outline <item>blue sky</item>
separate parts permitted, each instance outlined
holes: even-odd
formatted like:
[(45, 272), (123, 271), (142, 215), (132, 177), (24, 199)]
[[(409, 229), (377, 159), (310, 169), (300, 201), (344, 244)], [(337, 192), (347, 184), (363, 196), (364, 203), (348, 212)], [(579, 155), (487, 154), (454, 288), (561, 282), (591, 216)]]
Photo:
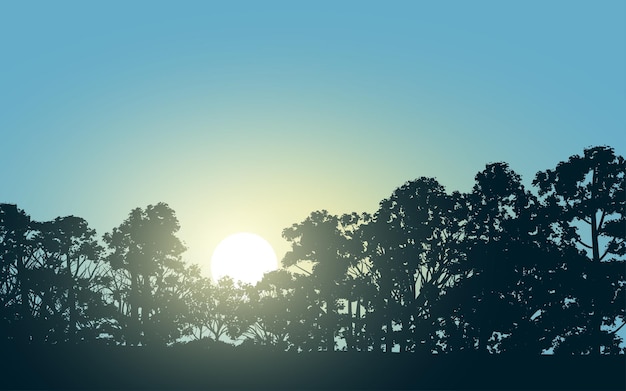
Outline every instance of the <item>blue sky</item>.
[(16, 203), (38, 221), (71, 214), (85, 218), (101, 234), (120, 224), (132, 208), (165, 201), (177, 212), (190, 262), (207, 263), (216, 244), (231, 232), (252, 231), (270, 240), (280, 258), (289, 247), (280, 237), (281, 230), (321, 208), (335, 213), (375, 211), (379, 201), (408, 179), (434, 175), (448, 190), (469, 191), (475, 174), (488, 162), (505, 161), (529, 183), (537, 171), (544, 170), (592, 145), (611, 145), (624, 156), (626, 121), (626, 1), (399, 1), (385, 2), (347, 1), (99, 2), (0, 2), (0, 115), (2, 183), (0, 201)]

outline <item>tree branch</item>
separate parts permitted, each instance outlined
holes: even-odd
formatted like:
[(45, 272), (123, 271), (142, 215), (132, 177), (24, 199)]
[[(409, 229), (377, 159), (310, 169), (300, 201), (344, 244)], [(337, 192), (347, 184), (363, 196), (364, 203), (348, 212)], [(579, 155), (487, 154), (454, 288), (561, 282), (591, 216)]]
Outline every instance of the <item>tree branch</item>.
[(295, 265), (291, 265), (299, 269), (304, 272), (308, 275), (312, 275), (312, 273), (302, 268), (296, 264), (293, 264)]
[(614, 334), (618, 332), (622, 327), (624, 327), (625, 324), (626, 326), (626, 320), (623, 324), (622, 322), (622, 326), (621, 324), (617, 329), (612, 331), (610, 334)]
[(593, 249), (591, 248), (593, 247), (583, 242), (579, 239), (577, 239), (579, 238), (575, 239), (575, 241), (587, 248), (589, 249)]
[(604, 210), (603, 209), (601, 218), (596, 229), (598, 233), (602, 232), (601, 228), (603, 224), (604, 220), (606, 216), (606, 210)]
[(602, 261), (609, 252), (609, 248), (607, 247), (602, 255), (603, 256), (600, 256), (599, 260)]

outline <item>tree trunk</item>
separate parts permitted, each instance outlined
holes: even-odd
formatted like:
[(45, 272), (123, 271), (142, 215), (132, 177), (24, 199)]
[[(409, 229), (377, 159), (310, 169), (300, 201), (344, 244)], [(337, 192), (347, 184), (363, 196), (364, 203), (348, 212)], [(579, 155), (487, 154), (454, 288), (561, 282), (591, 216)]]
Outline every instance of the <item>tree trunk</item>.
[[(600, 282), (600, 273), (601, 269), (598, 238), (599, 236), (599, 229), (597, 219), (597, 211), (595, 208), (591, 214), (591, 229), (592, 251), (592, 264), (589, 275), (592, 291), (594, 294), (592, 305), (593, 314), (591, 335), (592, 339), (592, 355), (601, 355), (601, 334), (602, 316), (599, 310), (601, 306), (598, 302), (598, 295), (602, 288), (599, 286)], [(597, 189), (598, 185), (598, 177), (597, 168), (594, 168), (592, 179), (593, 184), (592, 189)], [(593, 201), (594, 195), (592, 192), (591, 197)]]
[(142, 306), (141, 304), (142, 311), (141, 316), (141, 329), (143, 332), (143, 345), (151, 345), (155, 343), (156, 335), (154, 328), (150, 323), (151, 309), (152, 291), (150, 283), (150, 277), (144, 274), (143, 279)]
[(69, 277), (68, 297), (69, 313), (68, 342), (72, 344), (76, 342), (77, 324), (77, 297), (76, 293), (75, 280), (71, 270), (71, 264), (69, 256), (66, 261), (66, 265)]
[(362, 300), (360, 297), (357, 301), (356, 317), (355, 322), (355, 338), (357, 341), (357, 346), (358, 344), (360, 350), (363, 350), (362, 332), (361, 307)]
[(386, 320), (386, 325), (387, 331), (386, 329), (385, 346), (385, 353), (390, 353), (392, 349), (393, 345), (393, 338), (392, 321), (391, 317), (389, 313), (386, 314), (387, 317)]
[(601, 351), (601, 341), (600, 343), (601, 334), (602, 316), (600, 312), (600, 304), (597, 297), (602, 288), (599, 286), (600, 261), (598, 239), (598, 234), (596, 212), (595, 210), (591, 216), (592, 261), (592, 265), (590, 269), (589, 277), (591, 285), (591, 291), (593, 292), (592, 305), (593, 314), (592, 319), (592, 329), (590, 333), (592, 338), (592, 355), (600, 355)]
[[(18, 326), (21, 342), (29, 343), (35, 341), (31, 341), (32, 334), (30, 330), (32, 326), (32, 315), (30, 311), (29, 298), (29, 291), (27, 286), (25, 283), (26, 262), (24, 258), (24, 250), (20, 248), (17, 255), (17, 267), (18, 275), (17, 280), (19, 285), (20, 299), (20, 310), (21, 320), (20, 318), (21, 327)], [(21, 243), (17, 245), (21, 247)]]
[(333, 352), (335, 343), (334, 339), (335, 319), (331, 304), (332, 302), (331, 298), (326, 298), (327, 310), (326, 314), (327, 320), (327, 325), (326, 323), (327, 331), (327, 339), (326, 343), (327, 347), (326, 348), (328, 352)]
[(347, 332), (348, 338), (346, 338), (347, 346), (347, 350), (353, 351), (355, 350), (354, 337), (353, 314), (352, 306), (352, 302), (349, 298), (348, 301), (348, 334)]
[(136, 274), (131, 271), (131, 290), (129, 294), (129, 302), (130, 312), (129, 323), (127, 333), (127, 340), (130, 345), (137, 345), (139, 342), (139, 330), (138, 291), (138, 278)]

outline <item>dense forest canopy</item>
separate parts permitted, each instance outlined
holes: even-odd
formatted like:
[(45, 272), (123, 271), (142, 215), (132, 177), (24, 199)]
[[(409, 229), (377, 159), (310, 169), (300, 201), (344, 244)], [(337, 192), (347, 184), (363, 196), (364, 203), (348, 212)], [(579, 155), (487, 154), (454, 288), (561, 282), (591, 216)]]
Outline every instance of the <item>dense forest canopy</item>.
[(524, 354), (625, 354), (623, 330), (626, 319), (626, 222), (625, 161), (608, 146), (591, 147), (550, 169), (537, 173), (529, 190), (506, 162), (491, 163), (475, 176), (475, 187), (468, 193), (448, 192), (436, 179), (422, 177), (403, 184), (379, 204), (376, 213), (333, 215), (325, 211), (314, 211), (304, 220), (284, 229), (283, 236), (292, 246), (282, 261), (284, 268), (268, 274), (254, 287), (225, 278), (216, 283), (201, 275), (199, 267), (183, 261), (185, 247), (177, 235), (180, 226), (174, 211), (165, 203), (134, 209), (120, 225), (100, 238), (84, 219), (70, 215), (43, 222), (35, 221), (15, 204), (0, 204), (0, 318), (3, 344), (65, 344), (166, 346), (178, 344), (223, 345), (278, 351), (363, 351), (449, 353), (465, 351)]

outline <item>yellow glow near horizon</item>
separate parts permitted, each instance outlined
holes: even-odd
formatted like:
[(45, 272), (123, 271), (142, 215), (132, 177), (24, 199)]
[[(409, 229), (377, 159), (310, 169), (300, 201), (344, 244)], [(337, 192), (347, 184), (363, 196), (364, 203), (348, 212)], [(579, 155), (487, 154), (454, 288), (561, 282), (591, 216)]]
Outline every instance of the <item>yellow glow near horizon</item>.
[(271, 245), (264, 239), (258, 235), (251, 233), (243, 232), (231, 235), (221, 241), (214, 251), (211, 261), (211, 274), (214, 281), (218, 281), (222, 277), (227, 276), (239, 281), (253, 284), (261, 280), (266, 272), (278, 269), (278, 263), (276, 255)]

